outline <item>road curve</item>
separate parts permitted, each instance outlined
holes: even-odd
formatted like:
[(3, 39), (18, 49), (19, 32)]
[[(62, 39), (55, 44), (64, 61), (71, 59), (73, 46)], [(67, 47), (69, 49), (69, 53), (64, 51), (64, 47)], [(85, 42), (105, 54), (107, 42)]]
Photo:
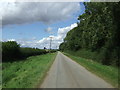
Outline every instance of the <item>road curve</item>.
[(58, 52), (58, 53), (55, 60), (48, 73), (47, 74), (47, 75), (40, 87), (41, 88), (113, 88), (113, 87), (102, 79), (90, 72), (80, 65), (66, 56), (64, 55), (60, 52)]

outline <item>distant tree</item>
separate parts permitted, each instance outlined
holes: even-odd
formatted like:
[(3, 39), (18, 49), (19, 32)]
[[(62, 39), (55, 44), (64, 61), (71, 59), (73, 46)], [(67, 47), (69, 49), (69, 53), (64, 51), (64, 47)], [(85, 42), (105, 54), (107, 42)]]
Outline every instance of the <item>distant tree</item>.
[(46, 47), (43, 48), (46, 49)]

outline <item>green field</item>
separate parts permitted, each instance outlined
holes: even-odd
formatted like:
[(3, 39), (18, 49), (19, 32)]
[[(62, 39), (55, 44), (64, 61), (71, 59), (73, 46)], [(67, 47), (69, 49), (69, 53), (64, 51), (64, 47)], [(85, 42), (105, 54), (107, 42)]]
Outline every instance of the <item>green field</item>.
[(111, 85), (115, 86), (113, 87), (118, 87), (118, 68), (110, 66), (103, 65), (99, 63), (89, 59), (82, 58), (77, 56), (73, 56), (72, 54), (64, 53), (66, 55), (78, 63), (83, 66), (88, 70), (94, 73), (105, 80), (106, 81), (110, 83), (111, 83)]
[(35, 56), (32, 56), (26, 59), (27, 60), (18, 61), (10, 63), (11, 62), (3, 63), (2, 66), (2, 77), (3, 75), (2, 79), (3, 79), (2, 83), (2, 87), (5, 88), (14, 88), (12, 87), (17, 88), (34, 88), (39, 86), (45, 76), (47, 71), (48, 71), (54, 60), (57, 53), (49, 53), (47, 54)]

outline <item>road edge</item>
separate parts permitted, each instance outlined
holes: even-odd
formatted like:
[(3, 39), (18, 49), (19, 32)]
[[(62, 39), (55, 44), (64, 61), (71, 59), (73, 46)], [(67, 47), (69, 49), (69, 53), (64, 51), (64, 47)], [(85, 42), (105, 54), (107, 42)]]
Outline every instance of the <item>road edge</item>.
[(48, 68), (45, 72), (45, 76), (44, 74), (43, 77), (40, 81), (36, 86), (35, 88), (40, 88), (41, 85), (44, 81), (47, 75), (47, 71), (48, 73), (50, 69), (53, 64), (58, 53), (58, 52), (58, 51), (54, 53), (56, 53), (54, 57), (53, 56), (53, 61), (52, 62)]
[(87, 70), (97, 76), (105, 81), (115, 88), (119, 89), (120, 88), (115, 86), (106, 79), (101, 77), (104, 75), (100, 75), (91, 70), (87, 67), (86, 67), (83, 65), (79, 63), (75, 60), (67, 55), (67, 54), (71, 55), (69, 53), (61, 52), (63, 54), (68, 57), (72, 60), (74, 61), (85, 68)]

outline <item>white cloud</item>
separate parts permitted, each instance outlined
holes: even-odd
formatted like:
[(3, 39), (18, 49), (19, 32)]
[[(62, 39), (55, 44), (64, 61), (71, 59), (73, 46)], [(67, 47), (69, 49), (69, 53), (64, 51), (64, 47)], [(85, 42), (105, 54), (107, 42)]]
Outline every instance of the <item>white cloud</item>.
[[(1, 0), (1, 2), (34, 2), (32, 1), (37, 2), (90, 2), (90, 0)], [(106, 0), (108, 1), (115, 1), (113, 0)], [(99, 1), (101, 0), (97, 0), (95, 1)], [(118, 1), (120, 0), (116, 0)], [(105, 1), (105, 0), (104, 0), (104, 1)]]
[(8, 39), (3, 41), (16, 41), (20, 44), (21, 44), (22, 47), (35, 47), (43, 49), (45, 46), (48, 50), (50, 47), (50, 37), (52, 37), (52, 47), (51, 45), (52, 49), (55, 48), (53, 49), (59, 48), (60, 43), (62, 43), (64, 38), (65, 38), (66, 35), (68, 31), (69, 31), (78, 25), (75, 23), (74, 24), (70, 24), (72, 25), (66, 27), (60, 28), (58, 30), (57, 36), (52, 35), (54, 36), (45, 37), (40, 40), (38, 40), (34, 37), (30, 39), (23, 39), (25, 38), (21, 39), (15, 39), (17, 40), (13, 39)]
[(45, 46), (48, 50), (50, 47), (50, 37), (52, 37), (52, 47), (51, 45), (52, 49), (55, 48), (53, 49), (59, 48), (60, 43), (62, 43), (64, 38), (65, 38), (66, 35), (68, 31), (69, 31), (78, 25), (75, 23), (71, 25), (63, 28), (59, 28), (58, 31), (57, 36), (52, 35), (54, 36), (45, 37), (40, 40), (38, 40), (34, 37), (30, 39), (23, 39), (25, 38), (17, 40), (13, 39), (9, 39), (6, 41), (10, 40), (8, 41), (16, 41), (20, 44), (21, 44), (22, 47), (35, 47), (43, 49)]
[(6, 41), (17, 41), (14, 39), (9, 39)]
[(2, 21), (3, 26), (7, 25), (16, 24), (22, 24), (35, 22), (40, 21), (44, 23), (49, 24), (54, 22), (63, 20), (67, 19), (73, 15), (73, 14), (79, 10), (80, 10), (80, 4), (78, 2), (74, 3), (73, 2), (71, 3), (64, 2), (60, 3), (54, 3), (56, 2), (52, 3), (51, 1), (51, 3), (35, 2), (1, 2), (0, 5), (0, 16), (2, 16), (2, 19), (1, 18), (0, 21), (2, 20)]

